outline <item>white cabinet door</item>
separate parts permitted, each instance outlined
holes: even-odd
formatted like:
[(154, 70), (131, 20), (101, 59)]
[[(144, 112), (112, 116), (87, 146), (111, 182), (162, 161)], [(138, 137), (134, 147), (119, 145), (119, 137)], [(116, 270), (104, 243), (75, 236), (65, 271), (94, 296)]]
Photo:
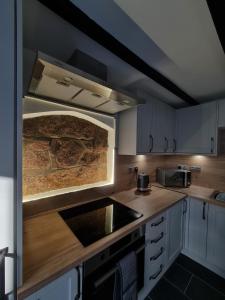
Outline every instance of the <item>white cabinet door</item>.
[(207, 251), (207, 261), (215, 266), (225, 273), (225, 208), (220, 206), (210, 205), (209, 204), (208, 225), (208, 230)]
[(168, 264), (171, 264), (180, 253), (182, 248), (183, 238), (183, 203), (184, 202), (180, 201), (169, 209), (167, 213), (167, 222), (168, 226), (167, 233), (168, 231), (167, 238), (167, 254)]
[(150, 129), (152, 125), (153, 109), (153, 107), (151, 103), (147, 103), (149, 104), (139, 105), (137, 111), (137, 143), (136, 147), (137, 149), (137, 153), (146, 154), (150, 153), (153, 145), (153, 140), (152, 138)]
[[(77, 295), (78, 291), (78, 279), (77, 270), (73, 269), (62, 276), (53, 281), (24, 300), (63, 300), (74, 300)], [(80, 297), (79, 300), (81, 299)]]
[(120, 155), (134, 155), (139, 154), (162, 153), (173, 153), (174, 143), (175, 111), (172, 107), (159, 101), (152, 100), (147, 103), (126, 111), (120, 113), (119, 124), (119, 144), (118, 151)]
[(217, 102), (212, 102), (206, 104), (179, 109), (176, 112), (176, 129), (177, 151), (178, 153), (209, 154), (215, 154), (217, 151)]
[(218, 103), (218, 127), (225, 127), (225, 99), (221, 100), (219, 100)]
[(175, 111), (173, 108), (166, 104), (162, 102), (158, 101), (154, 101), (152, 104), (152, 117), (150, 129), (150, 133), (152, 137), (153, 141), (152, 140), (153, 145), (151, 153), (172, 153), (173, 151), (173, 143), (175, 132), (174, 133), (175, 123)]
[(188, 232), (187, 245), (187, 249), (191, 254), (194, 258), (195, 257), (203, 259), (206, 259), (207, 234), (208, 211), (208, 204), (205, 202), (193, 198), (189, 198), (189, 205), (188, 210), (189, 208), (188, 217), (189, 215), (188, 224)]
[(165, 136), (166, 136), (168, 144), (166, 153), (171, 153), (175, 152), (176, 148), (175, 141), (175, 109), (169, 106), (167, 106), (165, 112), (166, 110), (166, 117), (165, 115), (166, 121)]

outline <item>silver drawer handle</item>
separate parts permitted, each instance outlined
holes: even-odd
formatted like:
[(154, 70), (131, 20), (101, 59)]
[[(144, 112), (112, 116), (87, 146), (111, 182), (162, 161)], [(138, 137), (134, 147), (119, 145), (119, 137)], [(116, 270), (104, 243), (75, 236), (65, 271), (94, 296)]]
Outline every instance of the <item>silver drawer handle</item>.
[(162, 231), (161, 234), (156, 238), (151, 240), (150, 243), (152, 244), (153, 243), (157, 243), (164, 237), (164, 233)]
[(165, 249), (163, 248), (165, 247), (161, 247), (159, 253), (158, 253), (150, 258), (150, 261), (152, 261), (156, 260), (163, 254)]
[(158, 271), (149, 277), (149, 280), (155, 280), (161, 273), (164, 267), (161, 263), (160, 267), (159, 271)]
[(157, 222), (151, 224), (151, 227), (156, 227), (160, 225), (160, 224), (164, 222), (165, 218), (164, 217), (160, 217), (162, 218)]

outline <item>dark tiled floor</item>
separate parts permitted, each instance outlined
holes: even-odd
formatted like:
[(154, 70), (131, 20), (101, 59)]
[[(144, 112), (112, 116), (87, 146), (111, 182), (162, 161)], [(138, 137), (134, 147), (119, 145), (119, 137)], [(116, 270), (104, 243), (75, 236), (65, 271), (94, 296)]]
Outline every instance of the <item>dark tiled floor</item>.
[(225, 279), (224, 279), (207, 269), (185, 256), (181, 254), (163, 277), (154, 288), (151, 292), (147, 299), (154, 300), (225, 300)]

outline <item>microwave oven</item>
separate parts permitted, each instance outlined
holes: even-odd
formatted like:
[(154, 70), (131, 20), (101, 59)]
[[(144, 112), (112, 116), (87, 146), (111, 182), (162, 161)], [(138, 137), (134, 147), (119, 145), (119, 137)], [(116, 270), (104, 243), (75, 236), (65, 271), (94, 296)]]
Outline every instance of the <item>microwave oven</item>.
[(157, 182), (161, 184), (166, 187), (183, 187), (185, 188), (190, 186), (191, 184), (191, 171), (182, 169), (168, 169), (158, 168), (157, 171)]

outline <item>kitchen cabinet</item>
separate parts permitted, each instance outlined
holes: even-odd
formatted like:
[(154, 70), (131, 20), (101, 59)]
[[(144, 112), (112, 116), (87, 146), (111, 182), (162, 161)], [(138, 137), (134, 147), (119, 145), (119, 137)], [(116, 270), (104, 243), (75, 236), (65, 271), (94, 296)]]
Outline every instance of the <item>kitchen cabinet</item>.
[(167, 258), (168, 262), (166, 262), (170, 265), (179, 254), (181, 252), (183, 244), (183, 206), (184, 204), (181, 200), (180, 202), (170, 208), (167, 213), (167, 227), (168, 225), (167, 233), (168, 231), (167, 238)]
[(173, 108), (168, 105), (164, 103), (159, 101), (155, 101), (153, 104), (152, 115), (152, 126), (150, 129), (151, 133), (153, 137), (153, 147), (152, 152), (155, 153), (171, 153), (175, 151), (174, 139), (175, 131), (175, 111)]
[(188, 251), (192, 256), (193, 258), (198, 257), (196, 258), (206, 259), (207, 236), (208, 209), (209, 204), (205, 202), (197, 199), (192, 198), (188, 198), (188, 213), (187, 228), (188, 226), (186, 233), (188, 234), (187, 239), (186, 247)]
[(145, 241), (146, 245), (145, 252), (145, 259), (144, 282), (144, 288), (140, 291), (138, 299), (142, 300), (146, 298), (150, 291), (156, 284), (163, 274), (166, 268), (167, 263), (166, 258), (166, 244), (167, 240), (166, 238), (167, 222), (167, 218), (166, 211), (154, 218), (146, 224)]
[(207, 261), (219, 269), (225, 274), (225, 258), (224, 260), (225, 248), (225, 208), (220, 206), (210, 205), (209, 204), (208, 223), (208, 228), (207, 249)]
[(174, 151), (175, 117), (175, 110), (170, 106), (159, 101), (152, 100), (147, 103), (124, 112), (120, 113), (119, 128), (119, 147), (118, 152), (122, 155), (150, 154), (151, 153), (170, 153)]
[(80, 270), (76, 269), (73, 269), (50, 283), (39, 290), (30, 296), (25, 299), (26, 300), (50, 300), (48, 299), (61, 300), (63, 299), (68, 300), (81, 300), (81, 295), (79, 292), (81, 283), (80, 280), (80, 273), (79, 275)]
[(201, 200), (188, 197), (186, 219), (185, 242), (184, 246), (183, 253), (190, 257), (219, 275), (225, 278), (225, 262), (224, 258), (225, 248), (225, 235), (224, 231), (225, 225), (225, 207), (209, 204)]
[(225, 99), (221, 100), (219, 100), (218, 103), (218, 127), (225, 127)]
[(211, 102), (204, 104), (176, 110), (176, 153), (193, 154), (217, 154), (217, 102)]
[(182, 247), (183, 235), (183, 200), (174, 205), (165, 212), (157, 216), (146, 224), (145, 240), (146, 241), (145, 256), (144, 287), (139, 294), (139, 299), (144, 299), (159, 280), (181, 251)]

